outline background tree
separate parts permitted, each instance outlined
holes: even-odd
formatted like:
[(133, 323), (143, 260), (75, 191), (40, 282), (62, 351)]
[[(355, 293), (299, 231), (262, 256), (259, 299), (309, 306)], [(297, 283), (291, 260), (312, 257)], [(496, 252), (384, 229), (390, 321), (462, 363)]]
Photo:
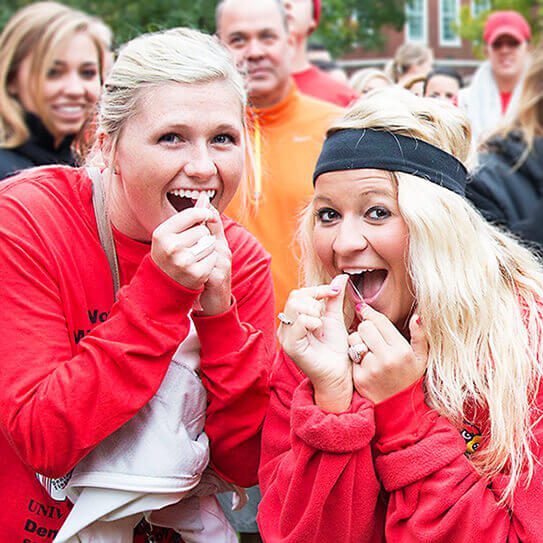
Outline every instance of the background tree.
[(322, 4), (322, 16), (320, 24), (314, 35), (314, 39), (318, 40), (326, 46), (333, 56), (338, 56), (359, 46), (367, 50), (382, 48), (385, 44), (384, 36), (381, 30), (383, 26), (388, 25), (394, 27), (397, 31), (401, 30), (405, 22), (405, 8), (406, 0), (324, 0)]
[[(116, 43), (121, 44), (143, 32), (180, 26), (187, 26), (211, 32), (215, 30), (214, 16), (217, 0), (62, 0), (65, 4), (81, 9), (88, 13), (100, 16), (113, 30)], [(367, 49), (375, 49), (383, 46), (384, 42), (381, 28), (385, 25), (391, 25), (400, 30), (405, 21), (404, 10), (405, 0), (323, 0), (322, 16), (319, 28), (315, 34), (315, 38), (323, 43), (336, 57), (359, 45)], [(9, 17), (19, 8), (32, 2), (32, 0), (0, 0), (0, 27), (4, 26)]]
[[(472, 13), (470, 6), (462, 6), (460, 12), (460, 23), (456, 30), (461, 38), (471, 41), (475, 57), (483, 58), (484, 54), (483, 31), (485, 22), (490, 13), (497, 10), (514, 10), (523, 14), (531, 26), (533, 35), (532, 42), (538, 44), (543, 28), (543, 0), (491, 0), (489, 9), (482, 11), (475, 16)], [(482, 6), (489, 4), (484, 0), (475, 0), (474, 4)]]
[[(210, 32), (214, 31), (214, 17), (217, 0), (60, 0), (65, 4), (94, 15), (100, 16), (113, 30), (116, 44), (121, 44), (138, 35), (145, 32), (181, 26), (196, 28)], [(0, 0), (0, 27), (4, 25), (13, 12), (23, 6), (33, 3), (32, 0)]]

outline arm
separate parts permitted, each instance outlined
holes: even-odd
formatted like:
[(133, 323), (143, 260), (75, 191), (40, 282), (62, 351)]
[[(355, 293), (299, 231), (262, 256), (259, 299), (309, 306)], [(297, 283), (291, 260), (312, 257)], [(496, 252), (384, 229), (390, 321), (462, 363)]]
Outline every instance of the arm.
[[(466, 185), (466, 196), (488, 221), (504, 227), (524, 240), (543, 246), (543, 231), (541, 219), (543, 212), (543, 199), (539, 198), (535, 187), (528, 187), (529, 179), (524, 180), (524, 175), (516, 170), (497, 154), (488, 153), (480, 155), (481, 165), (479, 169), (475, 171), (470, 182)], [(530, 212), (518, 210), (525, 209), (528, 204), (530, 208)], [(528, 201), (531, 194), (535, 202)], [(526, 194), (520, 198), (525, 190)]]
[[(113, 305), (108, 320), (92, 329), (73, 352), (66, 314), (76, 309), (71, 305), (86, 299), (82, 294), (68, 300), (61, 295), (60, 281), (72, 281), (82, 289), (87, 287), (78, 283), (77, 271), (57, 261), (42, 238), (11, 207), (0, 210), (3, 218), (0, 235), (0, 273), (2, 277), (2, 299), (0, 315), (3, 325), (3, 340), (0, 344), (2, 367), (0, 374), (0, 423), (2, 430), (23, 461), (33, 470), (52, 477), (63, 476), (98, 443), (131, 418), (153, 395), (159, 386), (176, 346), (188, 331), (187, 314), (197, 293), (185, 289), (165, 275), (148, 257), (144, 259), (131, 283), (119, 291), (119, 301)], [(89, 250), (86, 265), (96, 267), (96, 282), (102, 283), (104, 274), (110, 274), (103, 261), (93, 259), (97, 252)]]
[(348, 337), (343, 314), (343, 306), (347, 276), (339, 275), (330, 284), (300, 289), (291, 293), (284, 310), (287, 320), (280, 325), (278, 335), (285, 354), (280, 355), (272, 380), (272, 400), (263, 435), (263, 454), (260, 471), (263, 498), (259, 511), (259, 525), (265, 540), (290, 542), (351, 541), (379, 541), (382, 530), (382, 510), (378, 501), (379, 487), (374, 471), (370, 444), (374, 434), (373, 409), (371, 403), (353, 394), (351, 363), (348, 356)]
[(343, 414), (328, 413), (315, 405), (313, 389), (309, 381), (282, 351), (276, 363), (271, 382), (272, 394), (269, 411), (264, 425), (262, 459), (259, 473), (263, 498), (259, 508), (258, 523), (265, 541), (297, 543), (331, 541), (376, 542), (382, 540), (384, 503), (379, 497), (380, 487), (374, 471), (371, 450), (371, 441), (374, 435), (373, 404), (355, 394), (351, 405)]
[[(496, 542), (522, 541), (535, 543), (540, 540), (543, 527), (540, 514), (543, 501), (543, 472), (540, 465), (536, 465), (534, 476), (529, 486), (519, 484), (509, 507), (498, 503), (507, 482), (506, 475), (491, 482), (478, 474), (465, 454), (466, 445), (458, 430), (425, 404), (420, 381), (375, 407), (377, 443), (376, 467), (385, 488), (390, 494), (386, 525), (386, 537), (392, 541), (470, 542), (481, 540)], [(534, 442), (540, 444), (543, 437), (543, 426), (541, 421), (535, 430)], [(541, 461), (541, 446), (536, 454)]]
[(258, 242), (237, 225), (230, 222), (225, 231), (232, 253), (232, 289), (234, 302), (226, 312), (211, 316), (194, 315), (193, 319), (201, 342), (201, 364), (202, 380), (208, 393), (208, 404), (205, 429), (210, 439), (212, 466), (224, 479), (246, 487), (256, 484), (260, 449), (261, 431), (269, 399), (268, 375), (275, 349), (273, 288), (270, 270), (270, 259)]

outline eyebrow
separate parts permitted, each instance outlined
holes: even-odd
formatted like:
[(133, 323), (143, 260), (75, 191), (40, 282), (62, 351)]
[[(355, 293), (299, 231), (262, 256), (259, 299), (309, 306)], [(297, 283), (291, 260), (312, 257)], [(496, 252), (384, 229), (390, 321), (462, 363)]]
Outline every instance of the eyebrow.
[[(82, 66), (96, 66), (99, 64), (95, 61), (87, 61), (83, 63), (82, 62)], [(57, 65), (62, 66), (69, 64), (65, 61), (57, 60), (53, 60), (53, 65)]]
[[(394, 194), (390, 190), (384, 189), (369, 189), (357, 194), (356, 196), (360, 196), (365, 197), (373, 194), (378, 195), (385, 196), (393, 198)], [(319, 200), (325, 202), (332, 203), (333, 199), (325, 195), (316, 195), (313, 200), (314, 202)]]
[[(158, 132), (166, 130), (190, 130), (194, 128), (194, 124), (189, 124), (182, 122), (178, 122), (174, 120), (170, 121), (167, 119), (154, 129)], [(238, 128), (234, 125), (227, 123), (222, 123), (213, 128), (213, 132), (221, 132), (226, 131), (233, 132), (237, 134), (241, 133), (240, 128)]]
[(240, 31), (235, 31), (228, 34), (227, 35), (227, 39), (230, 39), (238, 37), (246, 37), (248, 34), (248, 32)]

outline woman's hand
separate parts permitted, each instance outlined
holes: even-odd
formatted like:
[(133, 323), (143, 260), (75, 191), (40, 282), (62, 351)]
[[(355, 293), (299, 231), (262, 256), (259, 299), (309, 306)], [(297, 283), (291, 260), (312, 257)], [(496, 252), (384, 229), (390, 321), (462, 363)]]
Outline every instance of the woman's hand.
[(232, 299), (231, 290), (231, 278), (232, 256), (224, 231), (223, 224), (220, 218), (220, 214), (215, 208), (211, 207), (215, 219), (207, 223), (212, 236), (216, 239), (214, 247), (216, 258), (214, 265), (204, 285), (204, 290), (200, 296), (198, 312), (205, 315), (215, 315), (227, 311), (231, 304)]
[(198, 290), (202, 288), (210, 276), (217, 262), (216, 239), (212, 235), (209, 227), (220, 220), (218, 213), (213, 209), (208, 208), (206, 204), (207, 195), (202, 193), (195, 207), (189, 208), (174, 215), (158, 226), (153, 233), (152, 240), (151, 255), (155, 263), (168, 275), (178, 283), (191, 290)]
[(284, 350), (312, 382), (315, 392), (315, 403), (329, 412), (343, 412), (350, 406), (353, 390), (351, 363), (348, 357), (348, 336), (344, 321), (343, 305), (347, 275), (340, 275), (335, 278), (330, 285), (322, 285), (292, 291), (288, 299), (283, 313), (293, 324), (280, 324), (278, 331), (278, 338)]
[(365, 304), (360, 311), (363, 320), (359, 325), (357, 331), (349, 336), (349, 344), (354, 345), (362, 342), (368, 349), (359, 363), (353, 364), (353, 378), (354, 386), (358, 393), (376, 403), (383, 401), (408, 387), (423, 376), (427, 365), (428, 345), (418, 317), (415, 313), (410, 319), (409, 326), (411, 337), (410, 343), (405, 339), (391, 321), (384, 315)]

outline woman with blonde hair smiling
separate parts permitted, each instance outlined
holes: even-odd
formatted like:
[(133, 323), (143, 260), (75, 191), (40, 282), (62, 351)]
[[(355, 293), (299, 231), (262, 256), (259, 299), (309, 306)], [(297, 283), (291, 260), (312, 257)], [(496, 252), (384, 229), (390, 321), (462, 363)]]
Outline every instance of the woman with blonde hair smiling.
[(222, 214), (241, 182), (245, 152), (245, 93), (243, 81), (228, 52), (212, 37), (187, 28), (142, 36), (128, 43), (111, 69), (100, 100), (95, 167), (48, 166), (25, 171), (0, 184), (0, 273), (2, 277), (0, 313), (4, 334), (0, 349), (0, 453), (4, 467), (0, 472), (0, 490), (10, 514), (0, 525), (0, 541), (21, 541), (35, 532), (62, 541), (123, 543), (179, 540), (224, 543), (237, 540), (213, 495), (219, 490), (255, 485), (260, 448), (260, 433), (268, 401), (267, 372), (274, 349), (273, 293), (269, 256), (252, 236)]
[(0, 180), (24, 169), (34, 166), (50, 164), (74, 164), (74, 155), (71, 148), (72, 141), (89, 115), (93, 113), (100, 91), (106, 47), (103, 37), (104, 25), (99, 19), (55, 2), (37, 2), (17, 11), (6, 24), (0, 36)]
[(279, 338), (283, 349), (271, 376), (272, 397), (264, 430), (260, 479), (263, 495), (258, 519), (265, 540), (307, 542), (328, 541), (377, 542), (382, 541), (471, 542), (540, 541), (543, 525), (539, 511), (543, 501), (542, 438), (543, 270), (533, 254), (486, 222), (464, 198), (467, 173), (464, 164), (470, 148), (470, 126), (463, 113), (452, 105), (416, 97), (401, 89), (391, 87), (358, 102), (329, 131), (314, 173), (315, 194), (303, 217), (300, 230), (307, 287), (292, 292), (280, 318)]

